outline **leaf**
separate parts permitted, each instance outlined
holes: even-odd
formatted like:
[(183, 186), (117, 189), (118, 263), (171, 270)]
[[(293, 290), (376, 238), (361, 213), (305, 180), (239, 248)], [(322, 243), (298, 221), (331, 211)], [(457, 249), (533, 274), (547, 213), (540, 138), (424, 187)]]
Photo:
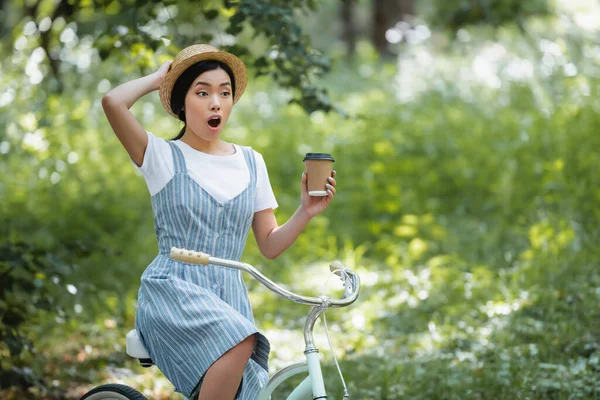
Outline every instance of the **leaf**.
[(211, 9), (203, 12), (204, 15), (207, 20), (214, 20), (219, 14), (219, 10), (215, 9)]
[(12, 357), (19, 355), (23, 349), (23, 341), (21, 336), (17, 332), (12, 329), (8, 329), (4, 335), (4, 340), (9, 350)]
[(270, 64), (268, 60), (265, 56), (261, 56), (254, 61), (254, 66), (259, 69), (264, 68), (269, 66)]

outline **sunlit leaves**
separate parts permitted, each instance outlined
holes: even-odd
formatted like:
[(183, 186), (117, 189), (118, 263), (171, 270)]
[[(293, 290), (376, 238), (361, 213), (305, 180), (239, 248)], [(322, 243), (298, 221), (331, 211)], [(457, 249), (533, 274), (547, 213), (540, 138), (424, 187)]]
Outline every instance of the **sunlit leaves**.
[[(47, 21), (41, 36), (28, 39), (23, 35), (15, 39), (15, 46), (19, 50), (34, 43), (51, 56), (51, 74), (60, 88), (63, 80), (67, 79), (65, 74), (73, 71), (73, 66), (60, 67), (66, 61), (73, 63), (72, 58), (65, 55), (81, 41), (91, 41), (102, 61), (112, 57), (124, 64), (126, 70), (148, 71), (156, 67), (155, 54), (161, 57), (166, 54), (172, 58), (177, 51), (191, 44), (201, 42), (209, 43), (239, 56), (249, 65), (254, 65), (256, 76), (268, 74), (283, 87), (294, 90), (296, 94), (293, 100), (308, 112), (334, 109), (324, 88), (317, 88), (313, 82), (315, 77), (329, 70), (329, 59), (312, 47), (294, 17), (295, 11), (314, 9), (315, 1), (299, 0), (291, 2), (246, 0), (240, 1), (211, 1), (184, 3), (171, 1), (142, 1), (129, 2), (115, 1), (97, 2), (93, 1), (69, 2), (65, 1), (54, 3), (47, 2), (41, 7), (36, 6), (26, 11), (16, 7), (14, 18), (20, 18), (27, 36), (38, 34), (36, 23), (30, 19)], [(40, 72), (31, 78), (39, 82), (43, 78)], [(268, 58), (262, 50), (249, 51), (249, 47), (267, 50)], [(249, 42), (250, 34), (255, 38)], [(53, 29), (47, 29), (50, 23)], [(80, 57), (78, 63), (84, 63)]]

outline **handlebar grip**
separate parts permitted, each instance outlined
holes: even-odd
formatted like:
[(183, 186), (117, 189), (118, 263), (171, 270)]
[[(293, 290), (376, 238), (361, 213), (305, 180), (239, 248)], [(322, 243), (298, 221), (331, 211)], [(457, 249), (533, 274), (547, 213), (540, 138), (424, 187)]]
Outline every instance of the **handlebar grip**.
[(172, 247), (170, 251), (170, 258), (180, 261), (188, 263), (199, 264), (207, 265), (209, 263), (209, 259), (210, 255), (205, 253)]
[(336, 260), (332, 262), (331, 261), (329, 268), (330, 266), (330, 271), (333, 272), (337, 270), (344, 270), (345, 268), (343, 264), (340, 261)]

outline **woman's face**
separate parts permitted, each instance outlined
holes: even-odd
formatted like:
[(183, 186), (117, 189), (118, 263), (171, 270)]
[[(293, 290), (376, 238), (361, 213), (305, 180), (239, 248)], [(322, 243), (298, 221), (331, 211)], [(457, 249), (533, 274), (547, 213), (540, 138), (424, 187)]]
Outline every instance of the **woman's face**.
[(198, 76), (191, 85), (186, 95), (185, 100), (184, 107), (187, 125), (192, 132), (203, 140), (211, 142), (218, 139), (221, 131), (228, 119), (233, 105), (233, 100), (231, 80), (228, 74), (223, 69), (219, 68), (213, 70), (207, 71)]

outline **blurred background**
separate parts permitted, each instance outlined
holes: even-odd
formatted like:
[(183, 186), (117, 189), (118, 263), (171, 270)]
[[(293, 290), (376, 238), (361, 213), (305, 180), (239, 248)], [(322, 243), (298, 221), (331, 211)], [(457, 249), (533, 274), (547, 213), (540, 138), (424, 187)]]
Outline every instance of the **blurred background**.
[[(597, 165), (600, 153), (600, 5), (594, 0), (290, 0), (210, 0), (193, 2), (130, 0), (17, 0), (0, 2), (0, 393), (2, 399), (76, 399), (95, 385), (109, 382), (129, 384), (153, 399), (179, 399), (157, 368), (143, 369), (125, 354), (125, 333), (133, 328), (140, 274), (157, 252), (148, 190), (108, 125), (100, 105), (102, 95), (118, 84), (149, 74), (187, 45), (204, 41), (240, 55), (250, 68), (249, 88), (235, 108), (223, 137), (263, 153), (278, 202), (277, 219), (283, 224), (299, 205), (303, 154), (312, 151), (332, 152), (336, 159), (338, 193), (328, 210), (314, 219), (294, 245), (274, 261), (262, 258), (251, 235), (243, 259), (294, 291), (320, 296), (331, 259), (339, 259), (360, 274), (365, 288), (355, 306), (328, 312), (329, 332), (354, 399), (477, 399), (504, 398), (577, 399), (600, 398), (600, 173)], [(272, 342), (271, 370), (303, 358), (301, 329), (307, 308), (282, 300), (247, 278), (258, 325)], [(163, 110), (156, 92), (140, 99), (131, 110), (148, 130), (163, 138), (173, 138), (182, 126)], [(341, 388), (320, 322), (315, 329), (332, 398), (341, 398)], [(332, 282), (328, 294), (339, 295), (339, 285)]]

